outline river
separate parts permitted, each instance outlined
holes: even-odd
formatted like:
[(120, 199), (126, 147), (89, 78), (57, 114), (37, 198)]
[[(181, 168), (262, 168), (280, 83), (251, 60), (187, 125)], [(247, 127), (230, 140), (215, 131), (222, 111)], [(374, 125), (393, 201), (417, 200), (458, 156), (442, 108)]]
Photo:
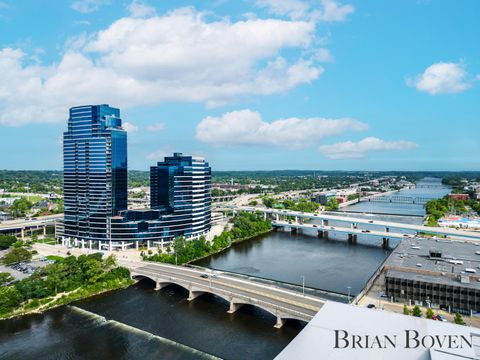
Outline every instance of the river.
[[(153, 290), (154, 284), (146, 280), (129, 288), (94, 297), (36, 315), (0, 321), (0, 359), (206, 359), (218, 357), (228, 359), (273, 359), (303, 328), (299, 322), (288, 320), (282, 329), (274, 329), (275, 317), (251, 306), (241, 307), (235, 314), (227, 314), (228, 303), (212, 295), (203, 295), (191, 302), (186, 301), (187, 292), (178, 286), (172, 285), (157, 292)], [(197, 264), (227, 271), (301, 285), (304, 278), (306, 286), (344, 294), (356, 294), (389, 254), (391, 250), (385, 250), (378, 246), (378, 240), (372, 239), (367, 235), (360, 237), (358, 245), (349, 245), (341, 235), (331, 233), (329, 239), (321, 239), (305, 234), (290, 235), (284, 232), (273, 232), (242, 243), (235, 244), (227, 250), (197, 262)], [(367, 216), (372, 219), (386, 219), (403, 222), (421, 223), (424, 210), (418, 205), (368, 203), (369, 209), (362, 209), (363, 204), (357, 204), (347, 210), (357, 212), (351, 216)], [(448, 188), (423, 188), (403, 191), (402, 195), (409, 195), (439, 197), (449, 192)], [(369, 216), (361, 213), (372, 210), (377, 213), (418, 215), (416, 217), (379, 214)], [(426, 181), (438, 184), (438, 180), (426, 179)]]

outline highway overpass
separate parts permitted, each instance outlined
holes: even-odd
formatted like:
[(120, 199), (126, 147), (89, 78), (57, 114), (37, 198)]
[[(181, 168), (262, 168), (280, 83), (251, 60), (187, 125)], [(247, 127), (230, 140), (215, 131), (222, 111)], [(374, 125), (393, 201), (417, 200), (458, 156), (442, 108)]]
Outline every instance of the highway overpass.
[(32, 230), (43, 229), (45, 235), (46, 227), (49, 226), (54, 226), (56, 222), (63, 219), (63, 214), (55, 214), (46, 216), (33, 218), (26, 220), (25, 219), (19, 220), (15, 220), (7, 221), (0, 223), (0, 233), (10, 233), (21, 234), (22, 240), (24, 237), (25, 231)]
[(295, 219), (295, 223), (299, 223), (299, 219), (312, 219), (321, 220), (324, 226), (328, 226), (328, 221), (332, 221), (348, 223), (351, 229), (354, 228), (360, 229), (362, 225), (368, 225), (369, 228), (383, 229), (384, 233), (392, 233), (392, 229), (400, 230), (396, 233), (403, 235), (410, 235), (404, 230), (416, 233), (422, 233), (436, 235), (443, 235), (453, 240), (470, 241), (480, 242), (480, 232), (461, 230), (439, 227), (430, 227), (422, 225), (399, 223), (397, 222), (372, 220), (367, 218), (351, 217), (339, 215), (327, 214), (322, 212), (318, 213), (306, 213), (287, 210), (265, 208), (244, 206), (232, 206), (226, 205), (222, 208), (232, 211), (242, 211), (253, 212), (258, 211), (267, 215), (271, 215), (276, 221), (280, 221), (282, 218), (287, 219), (287, 217)]

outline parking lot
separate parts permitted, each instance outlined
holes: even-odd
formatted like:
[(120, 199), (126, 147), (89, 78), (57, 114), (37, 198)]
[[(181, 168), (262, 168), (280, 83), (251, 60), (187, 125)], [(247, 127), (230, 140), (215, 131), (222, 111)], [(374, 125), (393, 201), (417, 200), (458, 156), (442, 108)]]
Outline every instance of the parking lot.
[[(8, 266), (4, 265), (5, 264), (0, 264), (0, 272), (6, 272), (10, 273), (15, 280), (20, 280), (25, 278), (29, 276), (37, 269), (45, 266), (53, 262), (41, 257), (39, 257), (27, 263), (20, 263)], [(0, 259), (6, 251), (0, 251)]]

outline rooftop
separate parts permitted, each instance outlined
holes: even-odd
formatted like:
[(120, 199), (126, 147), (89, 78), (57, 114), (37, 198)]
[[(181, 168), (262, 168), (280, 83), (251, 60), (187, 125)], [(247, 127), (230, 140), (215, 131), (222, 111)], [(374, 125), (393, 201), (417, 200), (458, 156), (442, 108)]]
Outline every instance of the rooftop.
[[(277, 356), (275, 360), (286, 360), (297, 359), (308, 360), (312, 359), (333, 360), (352, 359), (427, 360), (446, 360), (477, 359), (480, 355), (480, 329), (389, 312), (381, 310), (363, 308), (329, 301), (320, 310), (293, 341)], [(449, 339), (440, 346), (437, 341), (430, 349), (429, 336), (443, 338), (450, 335), (456, 339), (459, 346), (458, 337), (463, 336), (471, 342), (472, 346), (464, 343), (462, 348), (448, 347)], [(421, 344), (417, 347), (412, 347), (416, 344), (410, 340), (411, 348), (407, 348), (407, 330), (418, 332), (418, 340), (426, 339), (425, 346)], [(360, 344), (364, 348), (352, 347), (352, 335), (361, 336)], [(345, 341), (339, 340), (335, 349), (336, 330), (341, 340), (345, 334), (343, 330), (348, 333), (348, 347)], [(385, 335), (394, 340), (395, 347), (385, 341)], [(375, 342), (375, 337), (379, 337), (379, 342)], [(378, 344), (386, 346), (379, 349)], [(410, 333), (410, 339), (414, 333)], [(367, 340), (369, 346), (365, 346)]]
[[(460, 285), (460, 280), (461, 276), (469, 276), (470, 282), (461, 284), (464, 286), (480, 289), (480, 282), (476, 279), (480, 279), (480, 244), (440, 239), (431, 239), (405, 238), (401, 242), (389, 257), (385, 264), (388, 270), (387, 274), (394, 275), (401, 278), (422, 280), (427, 281), (432, 281), (449, 285)], [(430, 252), (438, 254), (438, 257), (431, 256)]]

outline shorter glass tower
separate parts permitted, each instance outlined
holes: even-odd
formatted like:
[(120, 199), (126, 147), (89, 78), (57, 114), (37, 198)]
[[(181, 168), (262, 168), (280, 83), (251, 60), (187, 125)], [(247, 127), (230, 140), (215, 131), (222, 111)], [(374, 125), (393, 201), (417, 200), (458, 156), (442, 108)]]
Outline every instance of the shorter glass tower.
[[(184, 224), (179, 225), (182, 232), (186, 235), (192, 235), (198, 233), (204, 232), (209, 229), (211, 213), (211, 169), (206, 161), (202, 158), (186, 156), (180, 153), (175, 153), (170, 157), (165, 157), (164, 161), (157, 164), (157, 166), (152, 166), (150, 170), (151, 207), (155, 209), (164, 208), (172, 212), (172, 217)], [(172, 230), (178, 230), (172, 226)]]
[(150, 171), (151, 209), (121, 211), (119, 215), (110, 219), (110, 232), (112, 241), (131, 243), (136, 243), (149, 241), (158, 242), (170, 241), (179, 236), (190, 238), (205, 235), (210, 231), (211, 225), (211, 169), (205, 159), (189, 156), (185, 156), (180, 153), (175, 153), (170, 157), (166, 157), (164, 161), (152, 166)]

